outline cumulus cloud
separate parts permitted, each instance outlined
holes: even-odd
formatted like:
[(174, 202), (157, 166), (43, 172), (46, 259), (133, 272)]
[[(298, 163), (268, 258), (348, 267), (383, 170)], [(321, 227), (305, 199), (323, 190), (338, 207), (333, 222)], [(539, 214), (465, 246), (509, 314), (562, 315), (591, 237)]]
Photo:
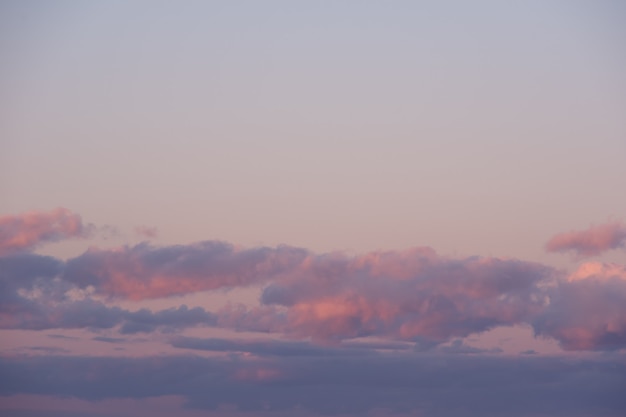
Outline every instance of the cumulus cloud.
[(593, 226), (585, 230), (574, 231), (558, 234), (551, 238), (546, 244), (546, 250), (550, 252), (563, 252), (570, 251), (581, 257), (588, 257), (598, 255), (606, 251), (613, 249), (622, 248), (626, 243), (626, 226), (620, 222), (612, 222), (597, 226)]
[(284, 330), (292, 335), (327, 341), (374, 335), (436, 344), (450, 339), (484, 331), (500, 325), (511, 325), (525, 322), (542, 309), (545, 299), (539, 284), (549, 279), (553, 273), (550, 268), (537, 264), (515, 260), (503, 260), (491, 258), (470, 258), (462, 260), (452, 260), (437, 256), (430, 248), (419, 248), (404, 252), (372, 253), (361, 257), (349, 258), (337, 255), (309, 258), (291, 278), (269, 284), (262, 296), (262, 303), (286, 307), (287, 324)]
[(305, 250), (290, 247), (239, 249), (227, 243), (215, 241), (207, 241), (189, 245), (179, 245), (163, 247), (154, 247), (145, 243), (130, 247), (108, 250), (91, 249), (82, 255), (68, 261), (64, 273), (64, 279), (82, 288), (92, 286), (97, 293), (109, 297), (136, 300), (159, 298), (227, 287), (243, 286), (264, 282), (294, 268), (307, 255)]
[(120, 325), (119, 331), (124, 334), (146, 332), (174, 330), (201, 325), (215, 325), (217, 319), (213, 314), (197, 307), (189, 309), (185, 306), (153, 312), (146, 309), (131, 311), (108, 305), (86, 294), (82, 299), (73, 296), (76, 289), (72, 284), (62, 279), (64, 266), (63, 262), (54, 258), (33, 254), (18, 254), (11, 256), (0, 258), (0, 329), (26, 329), (33, 330), (56, 329), (109, 329)]
[(556, 287), (550, 289), (550, 303), (536, 319), (533, 324), (536, 334), (556, 339), (565, 350), (613, 350), (626, 348), (626, 267), (614, 264), (593, 263), (582, 264), (567, 280), (560, 281)]
[(17, 215), (0, 216), (0, 256), (18, 252), (29, 251), (44, 243), (60, 241), (64, 239), (90, 236), (93, 231), (93, 226), (84, 224), (80, 216), (63, 207), (47, 212), (29, 212)]

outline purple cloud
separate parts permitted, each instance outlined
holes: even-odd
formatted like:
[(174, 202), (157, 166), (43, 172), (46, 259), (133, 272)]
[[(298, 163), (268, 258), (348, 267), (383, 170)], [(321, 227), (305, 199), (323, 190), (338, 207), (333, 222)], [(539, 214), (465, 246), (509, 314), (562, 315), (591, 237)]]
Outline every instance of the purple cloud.
[(549, 289), (550, 302), (539, 316), (532, 323), (537, 335), (555, 338), (565, 350), (614, 350), (626, 348), (626, 267), (614, 264), (603, 264), (593, 262), (581, 265), (566, 281), (559, 281), (557, 286)]
[(307, 256), (304, 250), (290, 247), (238, 249), (224, 242), (208, 241), (189, 245), (180, 245), (157, 248), (144, 243), (133, 247), (126, 247), (115, 250), (99, 250), (93, 249), (67, 262), (64, 274), (64, 279), (82, 288), (92, 286), (97, 293), (109, 297), (136, 300), (167, 297), (226, 287), (235, 287), (262, 283), (292, 269)]

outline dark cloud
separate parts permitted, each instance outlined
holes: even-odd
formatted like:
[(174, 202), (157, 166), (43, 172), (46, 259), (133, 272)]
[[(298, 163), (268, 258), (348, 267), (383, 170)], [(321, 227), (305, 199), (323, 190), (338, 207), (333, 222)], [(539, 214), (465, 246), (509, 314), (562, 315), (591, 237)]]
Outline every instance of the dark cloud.
[(186, 328), (200, 325), (209, 326), (214, 326), (217, 320), (214, 314), (206, 311), (203, 308), (197, 307), (190, 309), (185, 305), (179, 306), (181, 307), (162, 310), (155, 312), (145, 309), (133, 312), (124, 312), (123, 317), (125, 321), (120, 329), (120, 333), (124, 334), (145, 333), (153, 332), (158, 329), (162, 331), (174, 331)]
[(553, 416), (574, 417), (598, 416), (615, 417), (623, 415), (626, 405), (623, 389), (626, 384), (626, 362), (623, 356), (608, 356), (595, 360), (529, 356), (513, 358), (476, 355), (439, 355), (414, 353), (407, 355), (352, 357), (307, 357), (295, 356), (267, 359), (175, 357), (126, 358), (46, 357), (21, 357), (0, 360), (0, 396), (18, 393), (69, 396), (90, 400), (113, 398), (143, 398), (166, 395), (181, 395), (187, 399), (189, 407), (214, 410), (221, 405), (229, 404), (253, 415), (271, 411), (301, 412), (306, 411), (316, 414), (356, 416), (378, 409), (437, 417), (503, 417)]
[(123, 338), (119, 338), (107, 337), (99, 336), (97, 337), (93, 337), (91, 340), (103, 342), (108, 343), (122, 343), (127, 341), (129, 339)]
[(502, 349), (499, 348), (485, 349), (478, 348), (466, 345), (461, 339), (455, 339), (450, 345), (446, 346), (442, 346), (438, 348), (439, 351), (444, 353), (451, 354), (483, 354), (488, 353), (493, 354), (502, 353)]
[(47, 346), (32, 346), (30, 347), (23, 347), (18, 349), (21, 350), (25, 350), (29, 351), (40, 352), (51, 355), (55, 354), (64, 353), (70, 353), (70, 351), (66, 349), (62, 348)]
[(47, 337), (55, 339), (72, 340), (79, 340), (81, 339), (77, 337), (73, 337), (59, 334), (48, 334)]

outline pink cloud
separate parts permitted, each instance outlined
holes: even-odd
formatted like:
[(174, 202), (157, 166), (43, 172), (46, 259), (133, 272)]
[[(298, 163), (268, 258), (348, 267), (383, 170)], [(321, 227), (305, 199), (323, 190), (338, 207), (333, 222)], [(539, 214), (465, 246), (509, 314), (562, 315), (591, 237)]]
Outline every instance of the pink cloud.
[[(287, 337), (333, 344), (348, 339), (371, 336), (393, 340), (413, 341), (425, 349), (444, 342), (489, 330), (495, 327), (523, 324), (532, 325), (537, 335), (555, 339), (567, 350), (608, 350), (626, 348), (626, 268), (620, 265), (588, 262), (568, 276), (548, 266), (520, 260), (476, 257), (457, 259), (440, 256), (432, 248), (422, 247), (401, 251), (373, 252), (358, 256), (348, 256), (341, 253), (315, 254), (307, 250), (285, 246), (244, 249), (224, 242), (207, 241), (193, 244), (156, 247), (146, 243), (109, 250), (93, 249), (66, 261), (30, 253), (13, 253), (0, 257), (0, 327), (13, 329), (88, 328), (110, 329), (127, 334), (183, 328), (200, 325), (278, 334)], [(265, 284), (258, 307), (230, 306), (214, 312), (184, 308), (153, 312), (148, 310), (128, 311), (102, 303), (115, 299), (139, 301), (225, 288), (240, 287)], [(79, 235), (83, 224), (69, 212), (61, 210), (55, 216), (76, 220), (68, 230)]]
[(556, 235), (549, 240), (546, 245), (547, 252), (559, 252), (572, 251), (581, 257), (586, 257), (598, 255), (606, 251), (623, 247), (626, 243), (626, 226), (619, 222), (613, 222), (605, 224), (591, 227), (586, 230), (566, 232)]
[(550, 302), (532, 325), (537, 334), (555, 338), (565, 350), (610, 350), (626, 348), (626, 266), (593, 262), (582, 265), (565, 280), (559, 282), (558, 286), (550, 290)]
[(158, 237), (158, 229), (155, 227), (141, 226), (137, 226), (134, 230), (137, 235), (143, 238), (149, 239), (153, 239), (157, 237)]
[(65, 239), (79, 237), (89, 237), (93, 227), (83, 224), (80, 216), (63, 207), (47, 212), (29, 212), (18, 215), (0, 217), (0, 256), (18, 252), (32, 250), (42, 243), (53, 242)]
[[(520, 261), (489, 258), (472, 258), (457, 260), (440, 257), (430, 248), (418, 248), (400, 252), (371, 253), (360, 257), (350, 258), (338, 255), (309, 257), (288, 277), (272, 282), (264, 291), (261, 302), (286, 309), (276, 319), (284, 322), (283, 331), (289, 335), (326, 342), (366, 336), (378, 336), (406, 340), (421, 340), (426, 343), (436, 344), (454, 337), (461, 337), (502, 325), (510, 325), (524, 322), (541, 310), (544, 298), (539, 284), (549, 279), (554, 271), (541, 265)], [(247, 321), (255, 323), (248, 315)]]
[(264, 282), (294, 268), (306, 256), (306, 252), (300, 249), (290, 247), (239, 249), (222, 242), (208, 241), (189, 245), (179, 245), (158, 248), (145, 244), (109, 250), (91, 249), (82, 255), (69, 261), (66, 266), (64, 279), (83, 288), (91, 285), (97, 293), (108, 297), (135, 300), (154, 299), (203, 291), (226, 287), (244, 286)]

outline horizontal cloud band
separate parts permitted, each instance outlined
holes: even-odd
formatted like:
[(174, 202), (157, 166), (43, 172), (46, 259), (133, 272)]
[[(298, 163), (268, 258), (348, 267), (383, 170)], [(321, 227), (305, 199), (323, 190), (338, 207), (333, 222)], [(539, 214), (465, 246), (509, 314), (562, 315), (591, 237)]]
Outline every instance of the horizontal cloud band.
[[(610, 350), (626, 348), (626, 266), (585, 263), (569, 277), (545, 265), (520, 260), (476, 257), (453, 259), (443, 257), (426, 247), (400, 251), (374, 252), (359, 256), (348, 256), (338, 253), (318, 255), (304, 249), (286, 246), (241, 249), (224, 242), (208, 241), (187, 245), (156, 247), (146, 244), (107, 250), (92, 249), (67, 261), (26, 252), (44, 241), (82, 235), (85, 229), (78, 216), (63, 208), (49, 213), (1, 217), (0, 262), (0, 327), (27, 329), (74, 328), (117, 329), (124, 334), (168, 329), (172, 330), (201, 325), (251, 331), (274, 332), (297, 338), (336, 343), (346, 339), (369, 336), (416, 342), (425, 349), (455, 338), (460, 338), (499, 326), (530, 324), (537, 334), (558, 340), (563, 348), (575, 350)], [(130, 311), (107, 305), (107, 301), (155, 299), (231, 287), (264, 285), (259, 307), (230, 306), (217, 312), (185, 307), (153, 312), (148, 310)]]
[[(272, 332), (325, 342), (334, 342), (364, 336), (375, 336), (416, 342), (424, 348), (500, 326), (530, 323), (538, 335), (556, 338), (566, 350), (612, 350), (626, 347), (626, 269), (618, 265), (586, 263), (568, 278), (543, 265), (515, 260), (488, 258), (446, 259), (426, 247), (407, 251), (373, 253), (357, 257), (347, 257), (339, 254), (319, 255), (285, 247), (236, 251), (232, 246), (217, 242), (205, 242), (196, 245), (155, 248), (143, 245), (116, 251), (92, 251), (67, 261), (33, 254), (17, 254), (0, 258), (0, 327), (24, 329), (77, 328), (109, 329), (116, 327), (123, 334), (201, 326), (216, 326), (238, 330)], [(167, 270), (172, 276), (159, 275), (160, 288), (175, 288), (175, 294), (182, 288), (177, 277), (182, 275), (189, 291), (266, 282), (259, 307), (230, 306), (215, 312), (185, 307), (154, 312), (147, 310), (130, 311), (107, 305), (96, 296), (120, 297), (120, 291), (109, 292), (108, 280), (152, 282), (153, 277), (142, 267), (138, 276), (135, 262), (122, 274), (124, 262), (115, 263), (117, 272), (112, 278), (104, 272), (102, 259), (138, 252), (143, 263)], [(164, 291), (160, 294), (170, 295), (172, 291)], [(201, 274), (206, 267), (207, 277)]]

